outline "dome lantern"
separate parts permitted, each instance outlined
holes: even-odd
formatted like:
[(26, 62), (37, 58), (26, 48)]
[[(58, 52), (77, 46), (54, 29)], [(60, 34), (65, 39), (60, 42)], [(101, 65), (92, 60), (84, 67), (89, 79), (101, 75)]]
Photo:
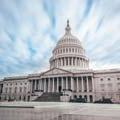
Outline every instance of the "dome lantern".
[(65, 29), (65, 33), (67, 34), (71, 33), (71, 29), (69, 24), (69, 20), (67, 20), (67, 25)]

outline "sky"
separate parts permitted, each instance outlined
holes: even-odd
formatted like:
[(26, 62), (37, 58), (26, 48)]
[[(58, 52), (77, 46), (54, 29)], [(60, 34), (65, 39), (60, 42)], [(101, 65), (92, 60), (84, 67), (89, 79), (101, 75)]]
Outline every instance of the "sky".
[(54, 48), (57, 42), (64, 34), (64, 30), (66, 26), (67, 19), (69, 19), (72, 30), (72, 34), (78, 37), (86, 51), (86, 55), (89, 57), (90, 63), (90, 69), (111, 69), (120, 68), (120, 0), (60, 0), (0, 0), (0, 79), (7, 76), (20, 75), (24, 75), (32, 73), (39, 73), (44, 70), (49, 69), (49, 58), (51, 57), (53, 48)]

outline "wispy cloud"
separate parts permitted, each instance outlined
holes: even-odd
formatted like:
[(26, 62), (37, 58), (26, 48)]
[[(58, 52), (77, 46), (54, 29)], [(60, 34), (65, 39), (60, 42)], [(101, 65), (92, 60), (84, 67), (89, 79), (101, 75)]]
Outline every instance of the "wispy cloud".
[(107, 0), (103, 1), (93, 0), (37, 0), (19, 0), (21, 1), (15, 0), (10, 1), (6, 0), (1, 0), (0, 3), (0, 77), (20, 74), (38, 72), (49, 65), (49, 59), (52, 54), (52, 50), (55, 46), (57, 42), (64, 33), (64, 28), (66, 24), (66, 20), (70, 18), (70, 22), (72, 29), (73, 34), (77, 36), (82, 42), (84, 47), (86, 51), (87, 56), (90, 58), (91, 68), (111, 68), (120, 67), (120, 53), (119, 55), (120, 47), (120, 33), (119, 35), (120, 27), (120, 0)]

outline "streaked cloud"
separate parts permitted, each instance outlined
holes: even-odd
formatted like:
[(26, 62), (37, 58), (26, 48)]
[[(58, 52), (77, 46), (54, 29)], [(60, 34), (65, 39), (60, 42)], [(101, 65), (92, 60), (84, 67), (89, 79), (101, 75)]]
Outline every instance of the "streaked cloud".
[(21, 1), (15, 0), (1, 0), (0, 3), (0, 76), (2, 77), (7, 76), (24, 74), (28, 73), (39, 72), (45, 68), (49, 68), (49, 59), (52, 53), (52, 50), (55, 46), (57, 42), (64, 33), (64, 29), (66, 25), (66, 20), (70, 18), (70, 22), (72, 29), (73, 34), (77, 36), (82, 42), (85, 49), (87, 55), (90, 59), (91, 64), (91, 68), (97, 69), (112, 68), (120, 68), (120, 33), (119, 35), (120, 27), (120, 1), (118, 0), (104, 0), (43, 0), (19, 0)]

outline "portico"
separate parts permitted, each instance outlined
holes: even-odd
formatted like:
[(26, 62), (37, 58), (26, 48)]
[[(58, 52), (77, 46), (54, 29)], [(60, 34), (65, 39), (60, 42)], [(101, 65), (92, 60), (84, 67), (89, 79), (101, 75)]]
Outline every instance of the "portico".
[(76, 75), (72, 73), (58, 68), (55, 68), (46, 72), (37, 79), (32, 79), (30, 80), (31, 86), (31, 92), (39, 91), (46, 92), (54, 92), (52, 93), (60, 92), (59, 89), (60, 86), (61, 88), (61, 92), (68, 90), (66, 91), (70, 91), (74, 94), (72, 95), (77, 95), (79, 97), (80, 95), (84, 97), (86, 95), (89, 99), (89, 95), (93, 95), (94, 93), (94, 89), (92, 76), (91, 74), (87, 75), (80, 75), (78, 74)]

